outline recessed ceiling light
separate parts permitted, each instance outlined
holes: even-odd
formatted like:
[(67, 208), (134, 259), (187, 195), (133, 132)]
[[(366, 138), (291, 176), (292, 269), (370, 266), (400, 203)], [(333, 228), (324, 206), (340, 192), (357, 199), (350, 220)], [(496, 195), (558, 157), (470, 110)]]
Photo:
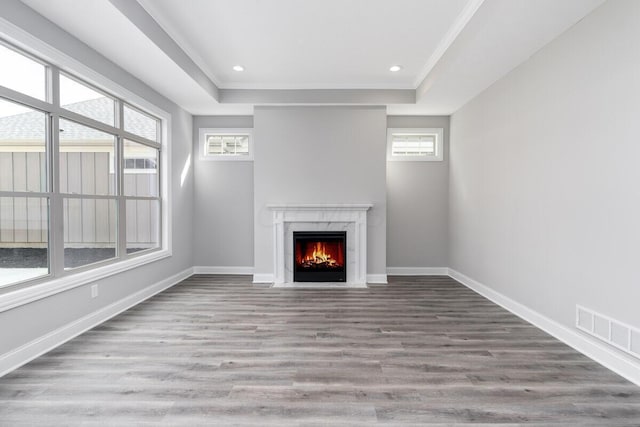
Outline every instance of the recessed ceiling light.
[(233, 70), (239, 72), (240, 72), (244, 71), (244, 67), (241, 65), (235, 65), (234, 67), (233, 65)]
[(401, 70), (402, 68), (402, 66), (398, 65), (394, 65), (392, 66), (391, 66), (389, 70), (392, 72), (397, 72)]

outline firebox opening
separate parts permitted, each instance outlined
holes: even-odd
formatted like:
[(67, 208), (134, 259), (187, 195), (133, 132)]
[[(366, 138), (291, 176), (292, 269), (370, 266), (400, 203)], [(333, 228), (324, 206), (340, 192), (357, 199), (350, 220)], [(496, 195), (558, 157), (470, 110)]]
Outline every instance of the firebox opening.
[(346, 232), (293, 232), (294, 248), (294, 282), (346, 282)]

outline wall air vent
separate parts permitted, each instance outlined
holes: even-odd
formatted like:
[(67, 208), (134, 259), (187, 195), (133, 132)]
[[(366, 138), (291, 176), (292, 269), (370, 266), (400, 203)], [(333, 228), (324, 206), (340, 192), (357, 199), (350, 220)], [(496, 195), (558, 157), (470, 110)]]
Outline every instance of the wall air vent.
[(631, 326), (607, 316), (598, 313), (590, 309), (577, 305), (576, 308), (576, 327), (581, 330), (637, 358), (640, 358), (640, 329)]

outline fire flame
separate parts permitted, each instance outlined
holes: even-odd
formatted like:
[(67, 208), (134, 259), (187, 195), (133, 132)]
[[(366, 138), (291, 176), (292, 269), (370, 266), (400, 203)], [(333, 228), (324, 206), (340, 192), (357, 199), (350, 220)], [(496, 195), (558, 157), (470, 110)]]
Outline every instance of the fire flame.
[(320, 242), (309, 242), (304, 249), (299, 247), (297, 250), (296, 259), (298, 264), (308, 267), (314, 266), (341, 267), (344, 262), (342, 252), (342, 245), (334, 243), (327, 243), (319, 241)]
[(330, 262), (331, 256), (326, 250), (326, 244), (320, 242), (315, 243), (313, 251), (311, 256), (307, 255), (304, 261), (308, 261), (320, 263), (325, 262)]

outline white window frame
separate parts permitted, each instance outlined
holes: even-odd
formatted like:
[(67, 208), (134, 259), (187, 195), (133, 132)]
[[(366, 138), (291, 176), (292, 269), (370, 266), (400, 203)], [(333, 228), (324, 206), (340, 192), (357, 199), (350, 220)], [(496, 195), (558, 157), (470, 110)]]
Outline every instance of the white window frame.
[[(249, 128), (199, 128), (199, 159), (207, 161), (253, 161), (254, 157), (253, 150), (253, 129)], [(240, 135), (244, 135), (248, 136), (248, 155), (212, 155), (207, 153), (207, 137), (212, 134), (218, 136)]]
[[(387, 133), (387, 161), (444, 161), (444, 141), (443, 136), (444, 132), (444, 128), (388, 128)], [(392, 155), (392, 150), (393, 136), (407, 134), (413, 135), (418, 134), (431, 135), (435, 136), (435, 156), (424, 156)]]
[[(104, 261), (73, 269), (52, 271), (48, 275), (0, 287), (0, 313), (78, 287), (172, 256), (172, 210), (170, 138), (172, 127), (171, 114), (99, 73), (90, 67), (52, 47), (45, 42), (7, 23), (0, 19), (0, 39), (3, 43), (48, 66), (47, 78), (52, 79), (52, 74), (64, 72), (97, 90), (119, 98), (128, 104), (160, 119), (159, 139), (156, 144), (160, 147), (159, 167), (162, 172), (160, 176), (160, 247), (131, 254), (126, 254), (122, 257)], [(49, 100), (44, 101), (0, 87), (0, 93), (7, 99), (64, 117), (77, 118), (79, 123), (86, 123), (98, 129), (109, 126), (66, 110)], [(126, 248), (126, 236), (120, 234), (119, 240)], [(52, 193), (47, 197), (58, 198), (62, 197), (57, 193)], [(49, 234), (52, 227), (52, 217), (49, 213)], [(66, 64), (63, 70), (54, 64)], [(49, 254), (51, 263), (54, 256)]]

